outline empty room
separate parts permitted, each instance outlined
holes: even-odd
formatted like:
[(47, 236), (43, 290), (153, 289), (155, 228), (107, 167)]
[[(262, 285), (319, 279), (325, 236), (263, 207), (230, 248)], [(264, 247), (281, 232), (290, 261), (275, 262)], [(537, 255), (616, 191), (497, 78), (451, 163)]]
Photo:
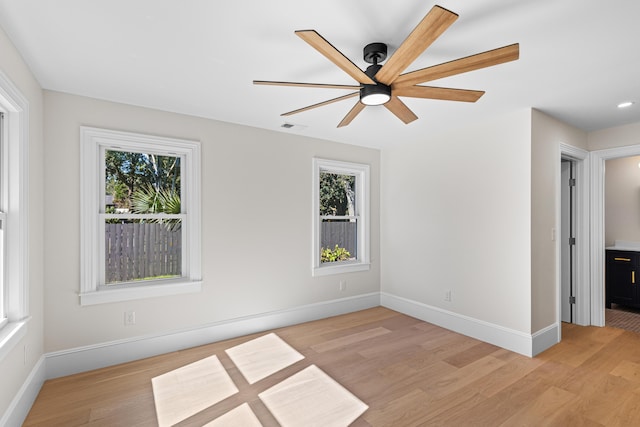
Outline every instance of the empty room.
[(314, 4), (292, 1), (0, 0), (0, 426), (450, 426), (549, 425), (640, 426), (640, 297), (636, 267), (640, 268), (640, 62), (638, 51), (640, 3), (564, 1), (327, 1)]

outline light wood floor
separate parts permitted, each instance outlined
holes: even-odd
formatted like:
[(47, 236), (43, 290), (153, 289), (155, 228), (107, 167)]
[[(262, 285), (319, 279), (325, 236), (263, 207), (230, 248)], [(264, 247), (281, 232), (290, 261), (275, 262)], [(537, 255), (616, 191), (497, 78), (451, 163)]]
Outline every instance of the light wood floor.
[(240, 390), (237, 394), (179, 424), (183, 426), (200, 426), (244, 402), (248, 402), (265, 427), (278, 425), (256, 394), (314, 363), (367, 404), (369, 408), (352, 426), (409, 426), (432, 425), (455, 426), (640, 426), (640, 335), (614, 328), (582, 327), (564, 323), (562, 343), (531, 359), (420, 321), (384, 308), (380, 307), (360, 312), (275, 330), (278, 335), (305, 356), (303, 360), (253, 385), (247, 383), (223, 350), (263, 334), (257, 334), (45, 382), (24, 426), (155, 426), (156, 418), (151, 383), (153, 377), (216, 353)]

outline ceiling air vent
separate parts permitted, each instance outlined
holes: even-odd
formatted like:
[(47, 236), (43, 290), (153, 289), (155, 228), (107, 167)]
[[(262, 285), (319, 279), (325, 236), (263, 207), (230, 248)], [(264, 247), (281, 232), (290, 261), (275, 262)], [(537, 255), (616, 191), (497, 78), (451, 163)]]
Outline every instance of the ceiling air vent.
[(279, 127), (286, 129), (286, 130), (297, 131), (301, 131), (305, 129), (306, 129), (307, 126), (297, 124), (289, 123), (286, 122), (280, 125), (282, 126)]

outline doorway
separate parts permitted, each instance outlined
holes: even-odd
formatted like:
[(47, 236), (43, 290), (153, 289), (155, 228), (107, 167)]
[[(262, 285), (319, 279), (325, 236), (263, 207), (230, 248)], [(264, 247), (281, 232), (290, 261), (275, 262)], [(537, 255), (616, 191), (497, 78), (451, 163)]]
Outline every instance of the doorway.
[(590, 174), (589, 152), (588, 151), (560, 142), (557, 169), (556, 227), (558, 231), (556, 241), (556, 250), (557, 316), (558, 322), (569, 322), (584, 326), (592, 324), (591, 305), (592, 301), (590, 289), (590, 241), (589, 198), (591, 181)]
[(605, 164), (606, 160), (640, 155), (640, 145), (635, 145), (594, 151), (590, 153), (590, 164), (592, 187), (590, 201), (591, 207), (590, 212), (592, 228), (590, 255), (591, 261), (591, 298), (592, 302), (591, 323), (596, 326), (605, 326), (605, 283), (604, 279), (605, 251), (605, 216), (604, 212), (605, 200)]
[[(640, 156), (631, 156), (605, 160), (605, 249), (617, 249), (624, 252), (614, 253), (606, 252), (605, 274), (607, 278), (605, 285), (605, 325), (640, 333), (640, 324), (639, 295), (634, 277), (628, 277), (622, 272), (629, 270), (629, 276), (635, 276), (637, 267), (636, 260), (637, 251), (640, 250), (640, 224), (637, 220), (640, 216), (640, 194), (638, 190), (638, 183), (640, 179), (640, 171), (639, 167)], [(632, 260), (626, 266), (626, 259)]]
[(561, 322), (574, 323), (575, 287), (575, 207), (575, 187), (576, 183), (575, 176), (575, 161), (570, 159), (563, 158), (561, 161), (561, 210), (560, 233), (560, 244), (561, 260), (560, 264), (561, 276), (561, 295), (560, 299), (561, 315)]

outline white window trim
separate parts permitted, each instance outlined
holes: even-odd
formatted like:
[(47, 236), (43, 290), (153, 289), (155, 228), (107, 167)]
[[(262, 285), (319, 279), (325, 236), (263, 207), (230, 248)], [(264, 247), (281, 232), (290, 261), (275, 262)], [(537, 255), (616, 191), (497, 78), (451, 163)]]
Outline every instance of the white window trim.
[[(370, 270), (370, 226), (369, 222), (370, 212), (370, 165), (323, 159), (313, 158), (312, 220), (313, 226), (312, 251), (312, 277)], [(334, 173), (356, 175), (356, 209), (359, 217), (357, 235), (357, 260), (332, 263), (323, 265), (320, 261), (320, 244), (321, 218), (319, 214), (320, 209), (319, 192), (321, 170)]]
[(2, 170), (4, 174), (1, 184), (5, 186), (2, 194), (7, 224), (5, 234), (5, 275), (6, 319), (0, 329), (0, 361), (4, 358), (19, 341), (26, 335), (29, 318), (29, 286), (28, 243), (28, 198), (29, 192), (28, 175), (29, 119), (29, 105), (26, 99), (8, 77), (0, 71), (0, 109), (5, 113), (4, 124), (5, 140), (3, 146), (3, 161)]
[[(81, 305), (89, 305), (188, 293), (201, 292), (201, 217), (200, 142), (80, 126), (81, 156), (81, 272), (80, 301)], [(183, 266), (183, 277), (179, 279), (147, 282), (138, 286), (134, 285), (104, 289), (100, 284), (102, 265), (100, 246), (101, 239), (99, 234), (101, 229), (100, 212), (101, 200), (104, 196), (104, 179), (99, 172), (101, 168), (101, 152), (104, 148), (147, 151), (155, 149), (164, 152), (168, 151), (184, 157), (182, 169), (185, 176), (182, 197), (183, 210), (189, 217), (184, 234), (186, 255)]]

